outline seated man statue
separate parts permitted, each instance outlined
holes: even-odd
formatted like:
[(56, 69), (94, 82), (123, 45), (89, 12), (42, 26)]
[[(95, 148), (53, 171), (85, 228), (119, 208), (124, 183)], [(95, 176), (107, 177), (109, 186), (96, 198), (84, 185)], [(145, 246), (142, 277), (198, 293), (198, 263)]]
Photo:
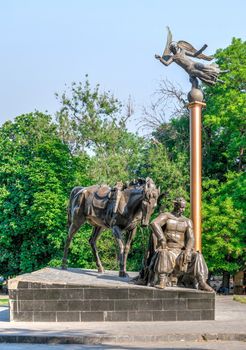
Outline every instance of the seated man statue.
[(150, 238), (148, 253), (145, 259), (145, 265), (139, 275), (138, 284), (144, 284), (151, 285), (163, 289), (166, 285), (170, 284), (172, 279), (176, 279), (178, 286), (198, 288), (199, 289), (211, 292), (214, 290), (206, 283), (208, 276), (208, 269), (202, 254), (194, 251), (194, 238), (192, 221), (182, 215), (184, 211), (186, 204), (185, 200), (181, 197), (174, 199), (174, 208), (172, 212), (160, 213), (158, 217), (152, 221), (150, 225), (153, 232)]

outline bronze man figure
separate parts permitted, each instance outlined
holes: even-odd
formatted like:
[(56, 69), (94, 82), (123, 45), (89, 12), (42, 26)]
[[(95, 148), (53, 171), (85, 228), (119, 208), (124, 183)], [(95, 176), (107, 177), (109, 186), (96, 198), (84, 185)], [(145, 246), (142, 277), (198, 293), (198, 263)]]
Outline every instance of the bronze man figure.
[(206, 282), (208, 275), (208, 269), (202, 254), (193, 250), (194, 244), (193, 226), (191, 220), (182, 215), (184, 211), (186, 204), (185, 200), (181, 197), (175, 199), (174, 204), (174, 208), (172, 212), (161, 213), (150, 225), (153, 232), (151, 236), (148, 254), (145, 267), (140, 273), (140, 283), (151, 285), (155, 285), (155, 287), (163, 289), (166, 285), (170, 283), (175, 276), (179, 286), (196, 288), (207, 291), (214, 291)]

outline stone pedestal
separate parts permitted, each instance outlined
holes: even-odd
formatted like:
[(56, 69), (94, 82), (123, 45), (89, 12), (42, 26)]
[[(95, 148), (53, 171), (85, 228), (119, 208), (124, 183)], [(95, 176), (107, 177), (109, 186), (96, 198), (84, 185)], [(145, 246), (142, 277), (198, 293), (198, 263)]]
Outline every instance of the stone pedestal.
[(71, 269), (66, 271), (53, 268), (46, 268), (32, 273), (19, 276), (9, 281), (10, 309), (11, 321), (40, 322), (72, 322), (139, 321), (171, 321), (194, 320), (214, 320), (215, 294), (190, 289), (174, 288), (167, 288), (163, 290), (143, 286), (139, 286), (129, 283), (131, 278), (137, 275), (130, 272), (130, 278), (118, 278), (118, 272), (109, 271), (104, 274), (99, 274), (93, 270)]

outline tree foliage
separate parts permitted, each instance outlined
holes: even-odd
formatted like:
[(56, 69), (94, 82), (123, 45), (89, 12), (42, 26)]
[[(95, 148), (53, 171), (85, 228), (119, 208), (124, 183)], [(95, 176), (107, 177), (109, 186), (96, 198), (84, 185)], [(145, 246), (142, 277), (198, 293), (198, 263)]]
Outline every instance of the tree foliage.
[(183, 196), (188, 199), (185, 177), (182, 171), (177, 162), (172, 162), (170, 159), (167, 148), (162, 144), (153, 140), (152, 143), (145, 148), (142, 154), (142, 160), (141, 165), (138, 171), (140, 176), (145, 177), (149, 176), (153, 179), (157, 186), (161, 188), (162, 195), (161, 196), (161, 210), (171, 210), (173, 206), (172, 201), (175, 197), (179, 196)]
[(61, 249), (65, 232), (66, 220), (64, 213), (70, 186), (75, 180), (73, 170), (73, 165), (67, 146), (62, 143), (58, 136), (49, 116), (38, 113), (18, 116), (14, 122), (6, 122), (0, 130), (0, 147), (1, 151), (0, 184), (1, 197), (0, 202), (0, 223), (0, 257), (2, 274), (13, 275), (19, 272), (31, 271), (47, 264), (52, 257), (56, 256), (56, 252)]
[(218, 180), (209, 180), (204, 183), (203, 208), (203, 240), (204, 252), (210, 271), (221, 272), (226, 271), (232, 274), (239, 270), (244, 264), (246, 255), (245, 244), (246, 239), (245, 222), (245, 218), (244, 214), (246, 209), (245, 198), (246, 179), (243, 173), (228, 173), (227, 180), (223, 183), (219, 183)]
[(120, 180), (125, 181), (134, 176), (136, 167), (138, 166), (141, 149), (144, 140), (137, 135), (129, 132), (126, 125), (129, 115), (122, 114), (122, 104), (108, 92), (100, 92), (100, 86), (98, 85), (94, 88), (91, 87), (87, 77), (85, 83), (72, 83), (71, 88), (64, 92), (61, 97), (57, 96), (60, 99), (61, 107), (56, 116), (60, 135), (64, 143), (68, 145), (72, 153), (80, 155), (84, 153), (90, 155), (91, 165), (89, 168), (90, 178), (95, 182), (104, 182), (112, 184)]
[(229, 171), (242, 171), (245, 166), (245, 150), (246, 134), (245, 135), (246, 126), (246, 43), (239, 39), (233, 39), (231, 44), (225, 50), (219, 49), (216, 54), (217, 62), (220, 66), (222, 70), (229, 70), (223, 76), (224, 84), (218, 84), (213, 87), (206, 87), (204, 88), (207, 105), (204, 115), (204, 175), (210, 177), (224, 181), (224, 175)]

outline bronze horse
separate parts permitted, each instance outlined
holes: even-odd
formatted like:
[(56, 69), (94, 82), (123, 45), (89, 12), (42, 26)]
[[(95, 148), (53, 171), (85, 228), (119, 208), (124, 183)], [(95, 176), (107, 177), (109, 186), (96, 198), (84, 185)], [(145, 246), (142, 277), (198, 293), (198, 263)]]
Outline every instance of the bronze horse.
[[(68, 209), (68, 220), (69, 230), (64, 250), (64, 254), (62, 262), (62, 268), (66, 270), (68, 251), (72, 238), (79, 229), (86, 221), (93, 226), (92, 234), (89, 240), (96, 263), (99, 272), (105, 272), (97, 250), (96, 242), (103, 230), (111, 228), (119, 247), (119, 266), (120, 264), (119, 277), (127, 277), (126, 268), (127, 257), (130, 249), (131, 243), (136, 233), (138, 223), (146, 227), (149, 223), (150, 217), (154, 210), (160, 191), (155, 185), (152, 179), (146, 177), (146, 180), (140, 180), (131, 183), (122, 191), (117, 211), (112, 222), (113, 209), (113, 204), (110, 198), (111, 188), (105, 185), (104, 186), (96, 185), (88, 187), (75, 187), (71, 192)], [(122, 236), (124, 230), (126, 237), (124, 242)]]

